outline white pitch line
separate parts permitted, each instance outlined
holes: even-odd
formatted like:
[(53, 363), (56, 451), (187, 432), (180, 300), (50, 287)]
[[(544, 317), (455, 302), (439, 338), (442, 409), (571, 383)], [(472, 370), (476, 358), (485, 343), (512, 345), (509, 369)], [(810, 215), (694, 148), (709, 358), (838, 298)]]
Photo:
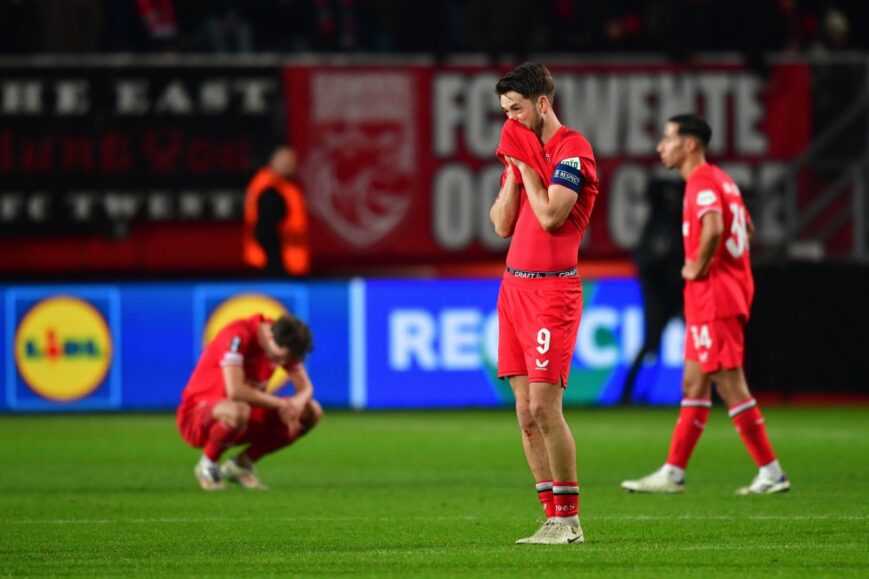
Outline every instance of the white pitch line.
[[(404, 520), (419, 519), (417, 515), (377, 517), (346, 516), (334, 517), (301, 517), (221, 518), (198, 517), (194, 518), (160, 518), (108, 519), (1, 519), (0, 524), (7, 525), (33, 525), (112, 524), (116, 523), (133, 524), (151, 524), (155, 523), (178, 524), (222, 523), (254, 523), (266, 521), (277, 522), (301, 522), (371, 521), (390, 522)], [(774, 521), (863, 521), (869, 519), (868, 515), (759, 515), (749, 516), (705, 515), (652, 516), (642, 515), (583, 516), (583, 521), (706, 521), (725, 520)], [(476, 516), (434, 516), (425, 520), (458, 521), (476, 521), (484, 519)]]

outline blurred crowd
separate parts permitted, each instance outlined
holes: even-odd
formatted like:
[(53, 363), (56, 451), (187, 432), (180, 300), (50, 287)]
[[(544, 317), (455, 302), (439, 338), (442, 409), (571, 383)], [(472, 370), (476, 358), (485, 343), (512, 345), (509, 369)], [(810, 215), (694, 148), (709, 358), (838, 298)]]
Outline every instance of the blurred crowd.
[(185, 53), (334, 52), (398, 53), (427, 53), (439, 58), (470, 52), (487, 54), (492, 58), (524, 58), (528, 53), (645, 52), (662, 52), (680, 60), (696, 52), (737, 51), (749, 57), (768, 51), (818, 53), (869, 48), (869, 2), (862, 0), (515, 0), (440, 0), (432, 3), (403, 0), (94, 0), (0, 0), (0, 54), (49, 54), (125, 52)]

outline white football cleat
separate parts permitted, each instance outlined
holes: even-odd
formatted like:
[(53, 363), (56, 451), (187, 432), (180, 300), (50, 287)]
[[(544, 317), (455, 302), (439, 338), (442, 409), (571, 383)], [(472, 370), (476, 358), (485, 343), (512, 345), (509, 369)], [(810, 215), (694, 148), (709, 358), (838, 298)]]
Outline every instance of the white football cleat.
[(752, 481), (750, 485), (738, 489), (736, 493), (740, 495), (763, 494), (772, 494), (790, 491), (790, 483), (788, 477), (783, 474), (778, 479), (768, 478), (758, 474)]
[(584, 542), (584, 538), (581, 526), (573, 526), (556, 521), (553, 521), (546, 526), (546, 530), (538, 537), (533, 539), (530, 544), (579, 544)]
[(522, 538), (516, 541), (515, 544), (534, 544), (548, 531), (549, 526), (555, 521), (551, 519), (547, 519), (543, 524), (533, 535), (528, 537)]
[(239, 461), (238, 457), (227, 460), (220, 468), (220, 473), (222, 477), (231, 482), (238, 484), (244, 488), (250, 490), (269, 490), (268, 486), (261, 482), (257, 475), (253, 464), (248, 460), (243, 460)]
[(685, 487), (684, 479), (680, 481), (674, 481), (665, 473), (660, 470), (645, 477), (635, 480), (626, 480), (621, 483), (621, 488), (629, 492), (671, 494), (684, 493)]
[(200, 460), (194, 468), (194, 473), (202, 489), (208, 491), (221, 490), (225, 489), (225, 485), (221, 477), (219, 465), (215, 464), (210, 465)]

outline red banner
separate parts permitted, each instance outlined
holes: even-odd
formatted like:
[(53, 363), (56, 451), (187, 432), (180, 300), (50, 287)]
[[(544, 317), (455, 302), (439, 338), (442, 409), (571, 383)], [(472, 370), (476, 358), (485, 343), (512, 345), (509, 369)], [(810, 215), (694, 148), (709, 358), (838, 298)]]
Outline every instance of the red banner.
[[(311, 212), (314, 273), (350, 266), (456, 264), (502, 259), (508, 242), (496, 237), (487, 215), (499, 187), (501, 169), (494, 155), (504, 117), (493, 89), (502, 72), (481, 67), (289, 65), (281, 68), (275, 65), (215, 72), (211, 69), (149, 66), (86, 70), (73, 80), (66, 79), (67, 69), (42, 66), (0, 80), (6, 98), (0, 105), (0, 235), (0, 270), (7, 272), (122, 271), (145, 272), (241, 272), (241, 202), (245, 183), (256, 169), (254, 149), (265, 151), (274, 142), (275, 120), (285, 113), (287, 138), (298, 148), (302, 161), (301, 176)], [(744, 191), (756, 191), (782, 173), (784, 165), (807, 146), (811, 133), (810, 70), (806, 64), (773, 65), (766, 80), (737, 65), (674, 66), (600, 63), (552, 67), (557, 86), (555, 106), (561, 121), (589, 138), (598, 162), (601, 191), (581, 252), (581, 260), (624, 258), (638, 240), (648, 212), (647, 191), (651, 179), (678, 177), (660, 166), (655, 150), (663, 124), (674, 114), (694, 110), (704, 115), (714, 130), (708, 157), (729, 171)], [(751, 207), (760, 235), (781, 228), (779, 210), (762, 198)]]
[[(312, 244), (316, 262), (323, 265), (451, 262), (502, 256), (507, 242), (496, 237), (488, 220), (489, 208), (498, 190), (501, 169), (494, 157), (503, 117), (493, 88), (500, 74), (484, 68), (377, 68), (305, 66), (286, 69), (290, 133), (303, 158), (303, 177), (317, 233)], [(555, 107), (563, 123), (584, 133), (596, 152), (602, 189), (581, 254), (584, 259), (624, 257), (637, 241), (647, 212), (645, 193), (651, 178), (678, 177), (659, 166), (655, 150), (661, 129), (670, 115), (696, 110), (705, 116), (714, 130), (709, 149), (710, 160), (728, 169), (743, 188), (752, 191), (781, 171), (782, 164), (805, 148), (810, 136), (809, 69), (803, 65), (773, 66), (771, 77), (765, 81), (738, 66), (614, 66), (609, 64), (552, 68), (557, 84)]]

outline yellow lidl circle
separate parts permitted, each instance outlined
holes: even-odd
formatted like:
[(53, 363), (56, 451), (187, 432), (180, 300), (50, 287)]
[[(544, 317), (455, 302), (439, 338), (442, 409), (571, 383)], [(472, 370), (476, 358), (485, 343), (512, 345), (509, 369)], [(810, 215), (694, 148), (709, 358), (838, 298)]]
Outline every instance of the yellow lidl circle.
[(112, 338), (108, 327), (102, 315), (90, 303), (78, 298), (67, 296), (57, 296), (40, 301), (28, 311), (20, 321), (15, 338), (15, 354), (18, 370), (28, 386), (41, 396), (55, 401), (68, 402), (86, 397), (104, 381), (110, 366), (112, 357)]
[[(203, 339), (203, 347), (210, 343), (223, 327), (235, 320), (252, 316), (256, 314), (263, 314), (266, 318), (275, 319), (287, 313), (287, 309), (278, 301), (265, 295), (252, 293), (237, 295), (224, 301), (213, 311), (206, 324)], [(287, 373), (279, 367), (270, 380), (267, 389), (273, 391), (281, 387), (287, 380)]]

